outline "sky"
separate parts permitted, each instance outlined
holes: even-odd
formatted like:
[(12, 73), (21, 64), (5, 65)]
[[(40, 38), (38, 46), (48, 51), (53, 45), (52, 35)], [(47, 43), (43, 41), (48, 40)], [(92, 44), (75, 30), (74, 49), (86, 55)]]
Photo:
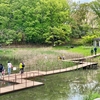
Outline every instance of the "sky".
[(90, 2), (95, 0), (72, 0), (77, 2), (80, 1), (80, 3), (85, 3)]

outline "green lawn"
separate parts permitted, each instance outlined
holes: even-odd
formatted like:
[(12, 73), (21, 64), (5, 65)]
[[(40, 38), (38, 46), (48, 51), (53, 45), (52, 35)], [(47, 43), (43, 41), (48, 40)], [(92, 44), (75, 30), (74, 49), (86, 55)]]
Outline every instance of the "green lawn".
[[(61, 50), (61, 49), (65, 50), (69, 52), (73, 52), (77, 53), (82, 54), (85, 56), (87, 56), (91, 54), (91, 49), (95, 47), (91, 46), (76, 46), (73, 48), (65, 46), (62, 46), (58, 47), (54, 47), (54, 49), (56, 49)], [(97, 53), (100, 53), (100, 48), (98, 46), (97, 49)]]

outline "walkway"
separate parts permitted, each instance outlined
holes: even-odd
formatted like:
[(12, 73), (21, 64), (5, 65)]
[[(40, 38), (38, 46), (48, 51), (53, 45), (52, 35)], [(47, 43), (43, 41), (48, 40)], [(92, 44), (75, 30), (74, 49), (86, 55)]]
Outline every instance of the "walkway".
[(94, 58), (100, 56), (100, 52), (99, 54), (87, 56), (86, 57), (76, 58), (65, 60), (68, 61), (85, 61), (83, 60)]
[[(81, 68), (83, 68), (89, 66), (95, 66), (96, 65), (97, 67), (97, 63), (93, 62), (80, 62), (82, 63), (75, 66), (63, 69), (54, 70), (50, 71), (34, 71), (24, 72), (23, 74), (15, 73), (17, 74), (5, 75), (2, 79), (2, 80), (10, 82), (17, 83), (10, 86), (2, 87), (0, 89), (0, 94), (2, 94), (15, 91), (27, 88), (32, 87), (43, 85), (43, 83), (41, 82), (39, 82), (28, 80), (28, 78), (33, 78), (31, 79), (35, 80), (35, 77), (40, 76), (42, 76), (54, 74), (65, 72), (71, 71), (74, 70)], [(87, 58), (89, 58), (88, 56)], [(65, 59), (64, 61), (66, 61)]]

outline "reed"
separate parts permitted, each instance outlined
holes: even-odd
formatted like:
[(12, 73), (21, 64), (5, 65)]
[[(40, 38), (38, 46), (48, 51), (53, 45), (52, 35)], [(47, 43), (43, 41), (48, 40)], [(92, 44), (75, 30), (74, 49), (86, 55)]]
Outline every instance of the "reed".
[(71, 62), (62, 62), (62, 60), (58, 59), (58, 56), (64, 57), (64, 59), (70, 59), (78, 57), (82, 57), (82, 55), (79, 55), (75, 53), (70, 52), (72, 53), (65, 51), (67, 50), (54, 50), (53, 48), (49, 47), (45, 48), (6, 48), (1, 50), (2, 54), (2, 57), (5, 59), (2, 59), (5, 67), (7, 65), (7, 61), (10, 60), (13, 64), (13, 66), (16, 66), (18, 70), (15, 72), (18, 72), (19, 68), (19, 64), (22, 60), (25, 64), (25, 69), (26, 71), (37, 70), (44, 70), (42, 71), (50, 70), (54, 70), (58, 69), (65, 68), (75, 65), (75, 63)]

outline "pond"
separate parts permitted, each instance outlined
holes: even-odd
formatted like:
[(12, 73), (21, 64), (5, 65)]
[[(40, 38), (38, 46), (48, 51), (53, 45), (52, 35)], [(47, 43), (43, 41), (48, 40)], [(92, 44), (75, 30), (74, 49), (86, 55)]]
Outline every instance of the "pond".
[(16, 83), (9, 82), (1, 80), (0, 81), (0, 89), (1, 87), (10, 86), (16, 84)]
[(39, 81), (44, 83), (44, 85), (36, 87), (31, 87), (31, 88), (20, 91), (15, 92), (4, 95), (3, 94), (0, 98), (0, 100), (24, 100), (22, 99), (27, 100), (84, 100), (84, 96), (85, 96), (91, 92), (93, 91), (94, 92), (100, 92), (100, 78), (99, 74), (100, 76), (100, 71), (99, 69), (95, 70), (85, 70), (81, 69), (79, 70), (58, 74), (46, 76), (38, 77), (34, 79), (37, 81)]

